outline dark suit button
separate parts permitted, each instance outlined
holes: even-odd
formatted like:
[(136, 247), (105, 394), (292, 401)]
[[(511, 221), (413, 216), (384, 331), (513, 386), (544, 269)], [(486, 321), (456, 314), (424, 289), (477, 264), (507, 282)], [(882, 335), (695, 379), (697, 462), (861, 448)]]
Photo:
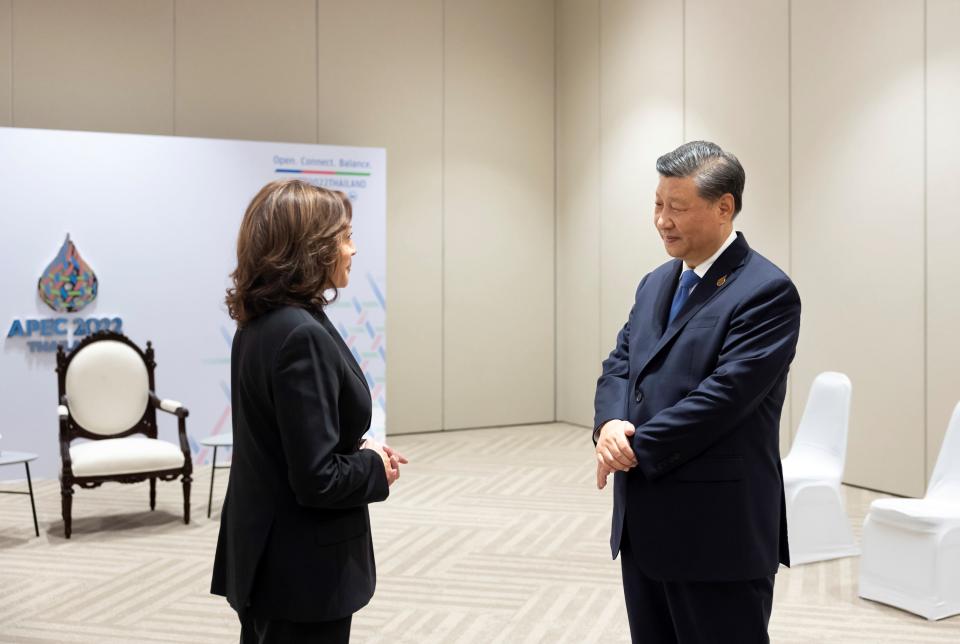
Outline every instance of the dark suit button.
[(644, 397), (643, 394), (642, 389), (638, 388), (636, 389), (635, 396), (635, 400), (637, 404), (643, 403), (642, 402)]

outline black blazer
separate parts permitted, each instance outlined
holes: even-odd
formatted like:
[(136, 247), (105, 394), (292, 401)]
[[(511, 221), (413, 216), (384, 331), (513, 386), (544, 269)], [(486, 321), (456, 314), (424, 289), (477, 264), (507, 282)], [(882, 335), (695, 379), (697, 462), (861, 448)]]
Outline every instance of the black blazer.
[(258, 317), (234, 335), (232, 351), (233, 456), (214, 565), (211, 593), (224, 595), (238, 614), (305, 622), (334, 620), (350, 615), (368, 603), (374, 591), (376, 579), (367, 503), (385, 500), (389, 490), (382, 460), (376, 452), (357, 448), (371, 421), (371, 400), (365, 377), (345, 343), (324, 313), (286, 306)]
[(615, 475), (611, 551), (616, 558), (625, 523), (635, 559), (649, 578), (672, 581), (704, 581), (753, 579), (775, 574), (780, 562), (789, 565), (786, 517), (779, 446), (779, 425), (789, 366), (794, 356), (800, 328), (800, 298), (792, 282), (781, 270), (750, 248), (742, 234), (720, 255), (690, 296), (672, 324), (666, 322), (682, 265), (680, 260), (669, 261), (643, 278), (637, 290), (634, 306), (612, 352), (604, 362), (595, 397), (595, 427), (613, 419), (626, 419), (638, 428), (632, 442), (639, 466)]

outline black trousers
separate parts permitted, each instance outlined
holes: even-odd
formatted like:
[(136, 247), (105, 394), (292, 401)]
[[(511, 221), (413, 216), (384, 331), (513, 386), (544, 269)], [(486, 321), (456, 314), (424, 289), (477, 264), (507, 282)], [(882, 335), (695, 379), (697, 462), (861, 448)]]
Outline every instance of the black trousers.
[(772, 607), (774, 576), (751, 580), (722, 582), (674, 582), (653, 580), (646, 576), (636, 564), (626, 532), (625, 531), (620, 554), (625, 598), (632, 643), (637, 644), (769, 644), (767, 629)]
[(352, 619), (352, 615), (335, 621), (302, 623), (276, 619), (266, 619), (248, 615), (241, 619), (241, 629), (240, 644), (348, 644)]

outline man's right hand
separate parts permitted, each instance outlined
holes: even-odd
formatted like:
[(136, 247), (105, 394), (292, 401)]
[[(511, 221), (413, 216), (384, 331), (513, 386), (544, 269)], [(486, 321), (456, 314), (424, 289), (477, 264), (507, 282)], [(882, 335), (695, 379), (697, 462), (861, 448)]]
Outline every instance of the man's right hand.
[(610, 420), (601, 427), (596, 449), (599, 461), (612, 470), (627, 471), (637, 465), (636, 457), (632, 447), (630, 438), (635, 434), (635, 428), (630, 422), (621, 420)]

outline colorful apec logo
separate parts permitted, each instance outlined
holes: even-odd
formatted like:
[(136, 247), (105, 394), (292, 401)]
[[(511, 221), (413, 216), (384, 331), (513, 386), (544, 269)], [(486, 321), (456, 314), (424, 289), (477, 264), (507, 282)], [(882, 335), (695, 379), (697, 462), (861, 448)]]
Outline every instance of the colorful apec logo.
[(38, 282), (38, 290), (41, 298), (53, 311), (70, 313), (79, 311), (96, 299), (98, 288), (98, 280), (92, 269), (81, 257), (68, 233), (66, 238), (54, 260), (45, 268)]
[[(68, 234), (55, 258), (44, 270), (38, 281), (38, 294), (45, 304), (58, 313), (67, 314), (78, 312), (96, 300), (98, 292), (98, 280), (92, 269), (81, 256)], [(77, 316), (73, 317), (53, 317), (43, 318), (27, 317), (13, 320), (7, 334), (8, 339), (21, 338), (30, 353), (53, 353), (61, 346), (68, 350), (75, 348), (82, 338), (102, 330), (108, 330), (123, 334), (123, 320), (118, 317), (88, 318)]]

